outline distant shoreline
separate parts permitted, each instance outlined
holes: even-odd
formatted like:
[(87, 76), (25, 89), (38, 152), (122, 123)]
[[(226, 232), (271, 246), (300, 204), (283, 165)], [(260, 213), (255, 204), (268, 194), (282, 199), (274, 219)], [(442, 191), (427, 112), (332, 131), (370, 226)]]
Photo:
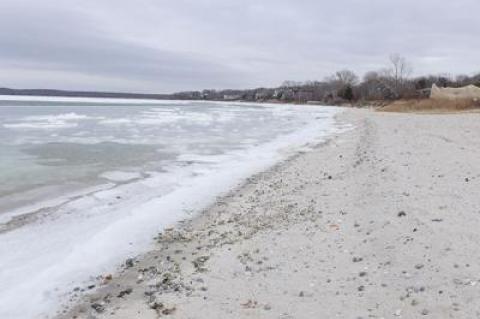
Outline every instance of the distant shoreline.
[(22, 89), (0, 88), (0, 95), (21, 96), (30, 96), (53, 97), (74, 97), (97, 98), (115, 98), (138, 99), (166, 100), (172, 95), (168, 94), (153, 94), (131, 93), (109, 92), (78, 91), (61, 90), (49, 89)]

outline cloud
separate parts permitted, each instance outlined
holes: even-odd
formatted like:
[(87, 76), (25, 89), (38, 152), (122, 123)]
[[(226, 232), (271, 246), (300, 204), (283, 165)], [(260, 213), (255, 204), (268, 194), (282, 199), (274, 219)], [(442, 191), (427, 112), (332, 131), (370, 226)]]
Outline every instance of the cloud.
[(413, 63), (417, 73), (470, 73), (478, 71), (476, 54), (480, 48), (476, 33), (480, 28), (480, 21), (471, 13), (480, 10), (480, 2), (472, 0), (459, 0), (440, 4), (432, 0), (417, 1), (409, 0), (339, 0), (334, 2), (273, 0), (256, 1), (210, 0), (185, 1), (145, 0), (64, 1), (58, 0), (4, 0), (0, 5), (0, 69), (0, 86), (152, 92), (167, 92), (192, 89), (249, 87), (276, 85), (286, 79), (302, 80), (322, 78), (340, 68), (349, 68), (361, 73), (384, 66), (390, 53), (398, 52), (408, 57)]

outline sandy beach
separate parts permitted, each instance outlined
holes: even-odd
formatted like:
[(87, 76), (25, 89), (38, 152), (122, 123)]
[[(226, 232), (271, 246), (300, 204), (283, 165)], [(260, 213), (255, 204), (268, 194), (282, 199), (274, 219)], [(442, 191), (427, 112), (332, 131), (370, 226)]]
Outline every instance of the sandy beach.
[(118, 273), (103, 274), (94, 288), (79, 287), (70, 296), (75, 306), (66, 308), (58, 318), (221, 318), (480, 318), (480, 172), (480, 113), (448, 114), (406, 114), (382, 113), (366, 110), (347, 110), (336, 117), (340, 123), (353, 126), (350, 130), (337, 134), (312, 150), (298, 154), (267, 171), (249, 178), (243, 186), (232, 191), (194, 219), (185, 221), (165, 231), (156, 238), (156, 249), (135, 259), (129, 259)]

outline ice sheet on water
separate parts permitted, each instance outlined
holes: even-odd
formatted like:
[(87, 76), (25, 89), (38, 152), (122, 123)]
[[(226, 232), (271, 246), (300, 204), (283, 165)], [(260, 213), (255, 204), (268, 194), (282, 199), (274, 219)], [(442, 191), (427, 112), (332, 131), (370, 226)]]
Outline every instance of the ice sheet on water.
[(64, 113), (62, 114), (45, 115), (33, 116), (28, 116), (21, 118), (15, 123), (9, 123), (3, 124), (3, 127), (11, 129), (45, 129), (49, 130), (56, 129), (73, 128), (78, 126), (78, 123), (75, 121), (91, 119), (91, 118), (87, 116), (74, 113)]

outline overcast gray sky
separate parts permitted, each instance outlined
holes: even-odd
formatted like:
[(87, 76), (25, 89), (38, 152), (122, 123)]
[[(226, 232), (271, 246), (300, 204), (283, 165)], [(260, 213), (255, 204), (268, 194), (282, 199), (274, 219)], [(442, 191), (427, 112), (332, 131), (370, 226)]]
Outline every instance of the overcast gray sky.
[(365, 71), (385, 67), (390, 53), (397, 52), (407, 57), (414, 66), (415, 74), (430, 73), (471, 74), (480, 71), (479, 56), (480, 0), (337, 0), (331, 1), (307, 0), (43, 0), (0, 0), (0, 87), (156, 92), (161, 93), (182, 90), (210, 88), (243, 88), (278, 85), (284, 80), (319, 80), (339, 69), (348, 68), (362, 75)]

